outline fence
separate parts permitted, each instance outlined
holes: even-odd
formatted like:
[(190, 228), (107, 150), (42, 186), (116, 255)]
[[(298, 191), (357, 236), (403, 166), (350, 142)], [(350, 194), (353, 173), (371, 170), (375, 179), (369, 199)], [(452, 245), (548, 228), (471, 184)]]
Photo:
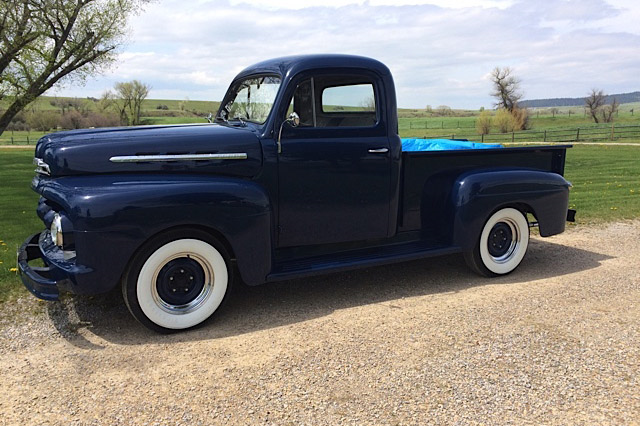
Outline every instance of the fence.
[(570, 142), (593, 141), (611, 141), (629, 139), (636, 139), (640, 140), (640, 126), (617, 126), (613, 125), (610, 127), (596, 127), (555, 130), (533, 130), (513, 132), (482, 135), (481, 134), (461, 131), (437, 135), (424, 136), (426, 138), (467, 139), (481, 142), (494, 143), (545, 142)]
[(39, 138), (33, 138), (29, 136), (24, 136), (16, 137), (12, 136), (6, 137), (2, 136), (0, 139), (0, 145), (35, 145), (35, 144)]
[[(464, 131), (464, 127), (455, 129), (450, 133), (443, 132), (436, 134), (431, 132), (423, 138), (466, 139), (482, 142), (491, 143), (545, 142), (570, 142), (593, 141), (611, 141), (629, 139), (635, 139), (640, 140), (640, 125), (612, 125), (608, 127), (587, 127), (571, 129), (549, 130), (532, 130), (504, 133), (494, 133), (483, 135), (476, 133), (475, 129), (468, 131)], [(0, 145), (34, 145), (43, 134), (14, 135), (6, 131), (0, 138)], [(429, 127), (427, 129), (443, 130), (437, 127)]]

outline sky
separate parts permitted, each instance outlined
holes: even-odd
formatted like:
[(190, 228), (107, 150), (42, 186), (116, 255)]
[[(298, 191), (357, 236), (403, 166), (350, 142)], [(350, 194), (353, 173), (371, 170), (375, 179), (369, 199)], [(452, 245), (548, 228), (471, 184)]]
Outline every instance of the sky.
[(525, 99), (586, 96), (593, 87), (610, 94), (640, 91), (640, 3), (636, 0), (352, 0), (230, 0), (218, 1), (196, 0), (156, 0), (130, 19), (130, 41), (119, 50), (117, 64), (109, 70), (88, 80), (84, 86), (69, 84), (48, 94), (61, 96), (98, 97), (117, 82), (137, 79), (152, 86), (149, 99), (221, 100), (230, 82), (239, 71), (252, 64), (269, 58), (308, 53), (343, 53), (373, 57), (385, 63), (394, 75), (399, 108), (447, 107), (473, 109), (492, 107), (490, 72), (497, 66), (509, 66), (520, 79)]

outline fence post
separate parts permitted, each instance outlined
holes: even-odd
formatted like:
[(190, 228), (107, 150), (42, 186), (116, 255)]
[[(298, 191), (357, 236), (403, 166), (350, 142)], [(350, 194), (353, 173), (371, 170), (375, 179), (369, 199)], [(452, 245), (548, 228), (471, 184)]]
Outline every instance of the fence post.
[(27, 134), (27, 145), (31, 144), (30, 143), (29, 137)]
[(613, 142), (614, 138), (614, 125), (612, 122), (611, 131), (611, 139)]
[(13, 146), (14, 142), (14, 139), (12, 135), (11, 139), (11, 143)]
[(484, 143), (484, 132), (481, 136), (481, 142)]
[(515, 140), (515, 133), (513, 130), (512, 135), (512, 144)]
[(451, 137), (452, 140), (455, 139), (455, 134), (452, 134), (452, 139)]
[(546, 142), (547, 138), (547, 132), (548, 131), (544, 130), (544, 140), (542, 141)]
[(580, 128), (577, 129), (576, 142), (580, 141), (579, 140), (580, 132)]
[(444, 123), (445, 122), (441, 121), (441, 128), (444, 129)]

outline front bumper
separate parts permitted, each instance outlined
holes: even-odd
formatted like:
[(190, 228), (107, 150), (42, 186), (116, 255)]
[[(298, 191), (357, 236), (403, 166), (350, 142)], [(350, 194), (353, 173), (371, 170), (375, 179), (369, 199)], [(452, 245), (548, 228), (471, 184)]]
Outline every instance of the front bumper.
[[(44, 232), (30, 236), (21, 246), (17, 254), (18, 269), (22, 282), (29, 291), (38, 298), (46, 300), (58, 300), (60, 291), (72, 291), (78, 277), (91, 271), (90, 269), (76, 265), (75, 259), (65, 259), (65, 253), (52, 243), (48, 230)], [(40, 259), (45, 266), (31, 266), (29, 262)]]

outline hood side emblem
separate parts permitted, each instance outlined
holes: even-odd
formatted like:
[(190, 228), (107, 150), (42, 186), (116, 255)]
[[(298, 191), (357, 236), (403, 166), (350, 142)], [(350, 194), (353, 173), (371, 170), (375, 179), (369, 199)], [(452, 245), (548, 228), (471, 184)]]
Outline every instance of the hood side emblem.
[(220, 154), (188, 154), (166, 155), (144, 155), (122, 156), (114, 156), (110, 158), (110, 161), (114, 163), (148, 162), (188, 161), (220, 160), (243, 160), (248, 158), (247, 153), (222, 153)]

